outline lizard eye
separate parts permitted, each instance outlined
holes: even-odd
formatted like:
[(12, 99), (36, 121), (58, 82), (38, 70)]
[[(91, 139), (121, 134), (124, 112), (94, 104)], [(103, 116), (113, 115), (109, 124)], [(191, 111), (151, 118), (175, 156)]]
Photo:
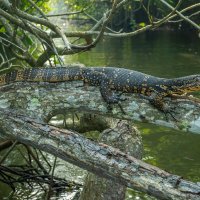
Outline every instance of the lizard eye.
[(200, 75), (196, 75), (198, 76), (194, 76), (192, 79), (195, 83), (198, 82), (200, 82)]
[(196, 82), (200, 82), (200, 76), (197, 76), (195, 80)]

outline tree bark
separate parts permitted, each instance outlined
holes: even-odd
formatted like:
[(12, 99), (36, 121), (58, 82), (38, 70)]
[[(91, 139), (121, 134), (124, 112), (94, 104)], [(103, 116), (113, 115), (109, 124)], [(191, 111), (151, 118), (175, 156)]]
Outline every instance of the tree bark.
[(1, 110), (0, 111), (0, 125), (1, 129), (0, 131), (1, 137), (5, 139), (12, 138), (25, 144), (30, 145), (60, 158), (96, 174), (119, 183), (128, 187), (151, 194), (153, 196), (163, 199), (200, 199), (200, 185), (184, 180), (179, 176), (173, 175), (158, 168), (145, 163), (120, 151), (119, 150), (104, 144), (98, 144), (91, 141), (74, 132), (57, 128), (40, 122), (36, 119), (31, 118), (9, 111)]

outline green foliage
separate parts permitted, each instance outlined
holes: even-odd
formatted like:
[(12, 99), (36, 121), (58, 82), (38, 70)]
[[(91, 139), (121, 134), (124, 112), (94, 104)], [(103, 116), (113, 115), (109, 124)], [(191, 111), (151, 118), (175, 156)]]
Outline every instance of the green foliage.
[(87, 7), (88, 6), (94, 1), (90, 0), (86, 0), (88, 1), (82, 0), (65, 0), (65, 2), (67, 5), (69, 7), (75, 10), (82, 10), (82, 9)]
[[(0, 50), (2, 58), (5, 60), (18, 57), (23, 57), (24, 52), (27, 51), (29, 55), (31, 54), (33, 58), (37, 58), (40, 52), (38, 50), (38, 45), (34, 36), (27, 31), (22, 28), (13, 25), (10, 21), (6, 19), (8, 21), (1, 21), (0, 24), (0, 34), (3, 42), (0, 43)], [(16, 5), (18, 9), (33, 16), (40, 16), (41, 14), (36, 7), (33, 6), (29, 1), (25, 0), (20, 0), (22, 1), (16, 1), (19, 3)], [(42, 12), (47, 13), (50, 9), (50, 8), (49, 4), (50, 0), (32, 0), (32, 1)], [(8, 62), (3, 65), (2, 64), (3, 68), (6, 68), (10, 69), (10, 63), (12, 62)], [(13, 59), (16, 66), (18, 64), (18, 60), (20, 64), (20, 59)], [(9, 13), (9, 11), (5, 9), (5, 7), (4, 6), (5, 11), (11, 15), (14, 13)], [(15, 36), (20, 42), (18, 42), (14, 40)], [(45, 30), (46, 26), (39, 26)], [(11, 38), (12, 33), (12, 32), (16, 35), (12, 37)], [(4, 26), (3, 23), (8, 24), (8, 26)], [(34, 26), (37, 26), (36, 22)], [(27, 64), (25, 60), (24, 62), (26, 64)], [(15, 17), (18, 18), (18, 16)], [(3, 72), (5, 71), (4, 69)]]
[(133, 19), (131, 21), (130, 19), (130, 24), (131, 30), (135, 30), (135, 29), (137, 25), (136, 21)]
[(70, 8), (71, 11), (80, 11), (87, 8), (87, 13), (98, 19), (99, 18), (101, 18), (103, 13), (111, 6), (111, 1), (109, 0), (106, 1), (106, 0), (103, 1), (97, 0), (65, 0), (65, 3), (68, 8)]
[(29, 46), (33, 45), (33, 42), (30, 36), (29, 38), (29, 35), (25, 35), (24, 37), (24, 41), (23, 39), (25, 45)]
[[(35, 8), (26, 0), (21, 0), (20, 9), (27, 12), (32, 14), (37, 13)], [(50, 8), (48, 4), (50, 0), (33, 0), (33, 1), (42, 11), (46, 13), (47, 12), (51, 9)]]

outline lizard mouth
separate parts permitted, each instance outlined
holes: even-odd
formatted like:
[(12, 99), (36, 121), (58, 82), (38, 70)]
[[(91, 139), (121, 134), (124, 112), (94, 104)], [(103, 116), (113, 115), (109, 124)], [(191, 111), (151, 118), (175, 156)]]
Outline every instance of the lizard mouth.
[(200, 85), (198, 86), (192, 86), (188, 88), (185, 89), (185, 92), (191, 92), (200, 91)]
[(181, 87), (177, 89), (178, 88), (174, 88), (172, 92), (173, 93), (180, 95), (182, 95), (188, 93), (195, 92), (199, 91), (200, 93), (200, 85), (196, 86), (197, 85), (193, 86), (186, 86), (188, 87), (185, 86)]
[(179, 93), (179, 94), (183, 93), (182, 94), (186, 93), (195, 92), (199, 91), (200, 93), (200, 84), (198, 85), (188, 85), (186, 88), (185, 86), (181, 88), (179, 88), (179, 91), (178, 89), (177, 94)]

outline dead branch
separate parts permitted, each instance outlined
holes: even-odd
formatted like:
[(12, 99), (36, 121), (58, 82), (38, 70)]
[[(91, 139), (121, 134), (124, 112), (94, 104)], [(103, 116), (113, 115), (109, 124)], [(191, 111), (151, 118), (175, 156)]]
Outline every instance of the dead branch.
[(34, 119), (7, 110), (7, 111), (0, 109), (0, 124), (3, 132), (0, 133), (2, 138), (11, 138), (49, 153), (62, 159), (103, 177), (113, 180), (125, 186), (145, 192), (159, 198), (166, 199), (200, 199), (200, 185), (185, 180), (179, 176), (173, 175), (158, 168), (145, 163), (118, 150), (104, 144), (98, 144), (86, 139), (80, 135), (71, 131), (59, 129), (44, 123), (41, 123)]
[[(63, 180), (63, 179), (55, 177), (53, 177), (53, 180), (51, 175), (47, 174), (44, 175), (36, 172), (37, 171), (33, 169), (35, 168), (30, 168), (27, 166), (23, 166), (23, 169), (21, 166), (15, 167), (11, 167), (0, 165), (0, 181), (1, 181), (8, 185), (12, 187), (13, 190), (15, 190), (15, 188), (14, 184), (19, 183), (21, 184), (29, 182), (27, 183), (31, 184), (30, 183), (46, 184), (50, 185), (51, 184), (53, 189), (58, 190), (65, 189), (66, 191), (66, 187), (72, 189), (72, 188), (76, 189), (80, 187), (82, 185), (72, 182)], [(1, 178), (2, 174), (4, 174), (3, 179), (2, 176)]]
[[(153, 24), (147, 25), (134, 31), (126, 33), (122, 32), (123, 33), (114, 33), (104, 32), (104, 36), (113, 37), (132, 37), (136, 35), (155, 28), (162, 25), (162, 24), (166, 23), (170, 20), (178, 16), (176, 15), (178, 14), (174, 14), (172, 15), (170, 14), (165, 20), (161, 19), (160, 19), (156, 22), (155, 22), (151, 23)], [(65, 32), (66, 36), (69, 37), (84, 37), (88, 35), (98, 35), (99, 33), (99, 31), (89, 30), (91, 31), (75, 31), (71, 32), (69, 31)], [(183, 13), (192, 9), (196, 8), (200, 6), (200, 3), (198, 3), (193, 5), (192, 5), (179, 11), (181, 13)], [(57, 38), (59, 36), (53, 35), (52, 36), (53, 38)], [(154, 23), (156, 23), (157, 26), (155, 27)], [(171, 14), (173, 12), (172, 10)]]
[[(35, 154), (30, 147), (24, 144), (22, 144), (17, 141), (13, 143), (9, 144), (9, 139), (8, 141), (3, 143), (1, 147), (10, 147), (2, 157), (0, 161), (0, 181), (6, 184), (12, 188), (14, 192), (15, 190), (16, 184), (27, 184), (33, 187), (32, 183), (33, 184), (38, 184), (41, 188), (45, 190), (45, 188), (44, 184), (49, 185), (51, 185), (52, 191), (60, 191), (64, 188), (66, 191), (66, 187), (71, 190), (80, 188), (81, 184), (76, 183), (72, 181), (68, 181), (62, 178), (58, 178), (53, 174), (50, 175), (51, 167), (46, 159), (45, 158), (42, 164), (40, 161), (40, 155), (43, 159), (43, 157), (42, 153), (41, 155)], [(19, 151), (21, 155), (23, 161), (18, 165), (14, 165), (10, 162), (6, 162), (7, 157), (11, 154), (14, 149)], [(19, 148), (15, 145), (19, 145), (20, 144), (26, 148), (27, 152), (25, 151), (21, 151), (21, 148)], [(49, 170), (47, 166), (45, 165), (48, 164), (49, 168)]]

